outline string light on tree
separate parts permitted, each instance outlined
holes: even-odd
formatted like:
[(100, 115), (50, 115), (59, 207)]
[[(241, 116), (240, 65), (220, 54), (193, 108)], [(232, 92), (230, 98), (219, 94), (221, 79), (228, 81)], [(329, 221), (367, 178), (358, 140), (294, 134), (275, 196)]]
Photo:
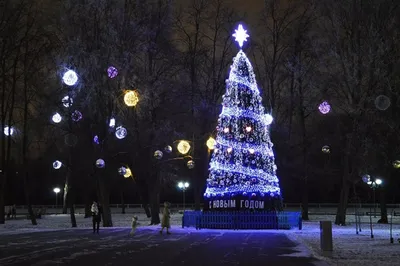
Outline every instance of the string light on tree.
[(77, 83), (78, 79), (78, 77), (75, 71), (71, 70), (69, 70), (65, 72), (62, 78), (63, 82), (67, 85), (69, 86), (73, 86)]
[(157, 149), (154, 153), (154, 155), (155, 159), (159, 159), (158, 160), (162, 159), (163, 155), (162, 151), (158, 150)]
[(111, 66), (109, 67), (108, 67), (107, 71), (108, 77), (112, 79), (116, 77), (118, 75), (118, 71), (117, 68), (113, 67), (115, 66)]
[(132, 90), (125, 92), (124, 100), (125, 104), (129, 107), (133, 107), (136, 106), (139, 100), (139, 99), (138, 95), (136, 91), (130, 91)]
[(53, 168), (57, 170), (61, 168), (62, 166), (62, 162), (58, 160), (57, 160), (53, 162)]
[(14, 133), (14, 127), (5, 126), (3, 130), (4, 134), (7, 136), (12, 136)]
[(67, 95), (62, 98), (62, 102), (63, 106), (67, 108), (71, 106), (73, 102), (73, 99), (71, 98)]
[(82, 113), (80, 111), (76, 110), (71, 114), (72, 121), (73, 120), (75, 122), (77, 122), (81, 120), (82, 118)]
[(104, 160), (100, 158), (101, 159), (97, 159), (95, 163), (95, 164), (97, 168), (104, 168), (105, 166), (105, 161)]
[(320, 112), (320, 113), (324, 114), (324, 115), (329, 113), (331, 109), (331, 108), (330, 104), (326, 101), (323, 101), (319, 106), (318, 108)]
[(52, 120), (54, 123), (60, 123), (62, 119), (61, 115), (57, 112), (54, 114), (53, 113)]
[(213, 150), (215, 148), (216, 142), (214, 138), (213, 137), (209, 137), (209, 138), (206, 143), (206, 144), (208, 148), (208, 149)]
[(127, 135), (127, 131), (124, 127), (120, 126), (116, 128), (115, 135), (118, 139), (124, 139)]
[(184, 140), (181, 140), (178, 144), (177, 146), (178, 152), (184, 155), (188, 153), (191, 147), (188, 141)]

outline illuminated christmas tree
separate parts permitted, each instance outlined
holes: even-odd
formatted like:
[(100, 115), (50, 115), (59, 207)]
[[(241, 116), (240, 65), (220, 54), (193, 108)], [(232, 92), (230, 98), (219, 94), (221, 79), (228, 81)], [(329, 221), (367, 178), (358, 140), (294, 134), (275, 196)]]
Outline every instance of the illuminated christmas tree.
[[(218, 120), (216, 142), (210, 162), (210, 172), (207, 181), (207, 188), (204, 194), (205, 200), (204, 210), (227, 209), (260, 209), (264, 210), (280, 209), (281, 203), (281, 194), (279, 184), (279, 180), (276, 175), (276, 166), (269, 133), (269, 126), (272, 122), (272, 116), (265, 113), (260, 94), (257, 86), (254, 72), (251, 64), (244, 52), (241, 49), (233, 60), (228, 80), (226, 80), (226, 92), (223, 97), (222, 110)], [(249, 36), (240, 24), (234, 35), (241, 48)]]

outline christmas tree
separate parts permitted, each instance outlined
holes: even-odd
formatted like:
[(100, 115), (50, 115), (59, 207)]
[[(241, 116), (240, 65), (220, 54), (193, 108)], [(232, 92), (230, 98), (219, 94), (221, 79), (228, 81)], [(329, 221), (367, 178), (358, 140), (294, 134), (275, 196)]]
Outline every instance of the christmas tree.
[[(272, 122), (272, 116), (265, 113), (260, 94), (257, 86), (254, 72), (251, 63), (241, 48), (233, 60), (228, 80), (226, 80), (226, 92), (223, 97), (222, 110), (218, 120), (216, 143), (211, 157), (209, 178), (207, 180), (207, 188), (204, 194), (205, 202), (204, 210), (226, 209), (260, 209), (265, 210), (280, 209), (281, 203), (281, 197), (279, 181), (276, 175), (276, 167), (269, 132), (269, 126)], [(239, 44), (240, 48), (249, 36), (240, 24), (234, 36)]]

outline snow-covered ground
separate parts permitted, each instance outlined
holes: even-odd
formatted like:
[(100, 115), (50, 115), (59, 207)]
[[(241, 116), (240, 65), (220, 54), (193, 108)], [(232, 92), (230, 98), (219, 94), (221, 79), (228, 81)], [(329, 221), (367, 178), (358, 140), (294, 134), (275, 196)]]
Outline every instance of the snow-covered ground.
[[(311, 215), (309, 221), (303, 223), (303, 229), (299, 230), (295, 229), (286, 231), (279, 231), (285, 233), (289, 238), (306, 246), (314, 256), (327, 262), (332, 265), (361, 265), (365, 266), (370, 265), (400, 265), (400, 245), (397, 240), (400, 232), (400, 217), (393, 217), (393, 231), (394, 243), (390, 244), (390, 236), (389, 225), (376, 224), (377, 218), (373, 218), (373, 230), (374, 238), (371, 238), (369, 223), (369, 217), (364, 215), (361, 219), (362, 225), (362, 230), (357, 236), (354, 221), (354, 216), (348, 216), (347, 219), (350, 225), (344, 227), (333, 225), (333, 252), (330, 254), (322, 254), (320, 247), (320, 234), (319, 221), (334, 221), (335, 216), (329, 215)], [(38, 226), (32, 226), (29, 220), (24, 219), (12, 220), (7, 220), (5, 225), (0, 225), (0, 234), (17, 234), (29, 232), (43, 231), (64, 230), (70, 229), (70, 215), (47, 215), (38, 220)], [(138, 209), (128, 214), (113, 214), (113, 223), (114, 227), (130, 227), (131, 219), (133, 215), (138, 215), (140, 226), (151, 229), (158, 230), (160, 226), (149, 226), (149, 220), (141, 210)], [(171, 217), (172, 230), (197, 231), (192, 228), (181, 228), (182, 214), (177, 213), (173, 213)], [(76, 215), (78, 229), (92, 227), (90, 218), (86, 219), (80, 214)]]

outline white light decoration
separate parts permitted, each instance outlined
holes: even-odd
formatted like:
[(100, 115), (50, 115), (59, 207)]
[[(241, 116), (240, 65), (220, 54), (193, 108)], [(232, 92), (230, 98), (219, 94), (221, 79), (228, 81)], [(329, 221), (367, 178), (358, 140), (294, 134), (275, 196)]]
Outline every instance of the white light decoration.
[(116, 122), (115, 118), (111, 118), (109, 122), (109, 127), (114, 128), (116, 123)]
[(75, 71), (71, 70), (69, 70), (65, 72), (62, 78), (63, 82), (67, 85), (69, 86), (73, 86), (77, 83), (78, 79), (78, 77)]
[(384, 182), (380, 179), (376, 179), (375, 182), (377, 185), (380, 185)]
[(62, 119), (61, 115), (59, 113), (55, 113), (54, 115), (53, 113), (52, 120), (54, 123), (60, 123)]
[(95, 163), (95, 164), (97, 168), (104, 168), (105, 166), (105, 161), (104, 160), (100, 158), (101, 159), (97, 159)]
[(62, 166), (62, 162), (58, 160), (57, 160), (53, 162), (53, 168), (57, 170), (61, 168)]
[(235, 42), (236, 40), (241, 48), (242, 48), (244, 41), (247, 41), (247, 38), (250, 36), (247, 34), (247, 30), (244, 30), (243, 26), (240, 24), (239, 23), (238, 28), (232, 36), (235, 37)]
[(5, 126), (3, 130), (4, 134), (7, 136), (12, 136), (14, 133), (14, 129), (13, 127)]
[(127, 131), (124, 127), (120, 126), (116, 128), (115, 135), (118, 139), (124, 139), (127, 135)]
[(64, 107), (69, 108), (71, 105), (72, 107), (73, 101), (73, 99), (71, 98), (67, 95), (62, 98), (62, 103)]
[(57, 194), (60, 193), (61, 189), (60, 191), (60, 188), (57, 187), (53, 189), (53, 192)]
[[(279, 180), (276, 174), (277, 170), (269, 132), (269, 126), (273, 121), (273, 117), (265, 112), (262, 102), (262, 98), (258, 88), (252, 65), (244, 52), (240, 50), (234, 58), (226, 84), (226, 91), (222, 98), (222, 111), (218, 120), (216, 142), (209, 165), (209, 176), (207, 180), (207, 187), (204, 195), (207, 200), (228, 199), (238, 196), (242, 198), (256, 198), (262, 200), (275, 200), (280, 201), (281, 195)], [(244, 42), (249, 36), (240, 24), (234, 35), (241, 48)]]
[(189, 183), (187, 182), (179, 182), (178, 185), (179, 188), (183, 190), (187, 189), (189, 187)]
[(177, 148), (180, 153), (184, 155), (188, 153), (191, 147), (188, 141), (183, 140), (178, 143)]

